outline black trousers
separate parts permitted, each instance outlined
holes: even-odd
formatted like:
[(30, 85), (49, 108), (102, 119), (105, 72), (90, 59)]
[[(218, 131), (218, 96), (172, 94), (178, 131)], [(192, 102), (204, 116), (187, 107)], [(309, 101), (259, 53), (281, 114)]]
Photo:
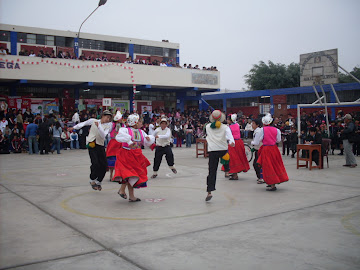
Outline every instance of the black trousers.
[(260, 164), (257, 163), (259, 156), (257, 149), (254, 153), (255, 155), (253, 163), (253, 166), (256, 173), (258, 179), (261, 179), (261, 168)]
[(91, 162), (90, 171), (91, 169), (90, 178), (92, 180), (96, 180), (100, 182), (102, 182), (107, 170), (107, 160), (106, 156), (105, 147), (100, 145), (96, 144), (94, 148), (89, 148), (89, 154)]
[(283, 147), (282, 154), (285, 155), (285, 149), (288, 156), (289, 155), (290, 149), (290, 144), (289, 140), (285, 140), (287, 141), (283, 141)]
[(170, 145), (168, 146), (162, 147), (160, 146), (156, 146), (155, 155), (154, 160), (153, 171), (156, 172), (158, 171), (162, 161), (163, 155), (165, 155), (166, 160), (169, 167), (174, 166), (174, 156)]
[(207, 191), (210, 192), (215, 190), (217, 171), (220, 158), (226, 154), (227, 152), (227, 150), (223, 150), (221, 151), (213, 151), (209, 152), (209, 173), (207, 177)]
[(47, 153), (50, 151), (50, 137), (48, 136), (43, 136), (41, 137), (40, 138), (40, 152), (42, 153), (44, 150), (46, 154)]

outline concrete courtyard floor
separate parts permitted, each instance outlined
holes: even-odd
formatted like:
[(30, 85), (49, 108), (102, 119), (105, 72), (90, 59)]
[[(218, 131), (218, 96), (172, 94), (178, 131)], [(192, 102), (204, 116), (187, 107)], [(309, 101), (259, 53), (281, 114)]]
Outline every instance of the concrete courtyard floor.
[[(43, 155), (13, 154), (0, 156), (0, 269), (124, 269), (181, 270), (190, 269), (360, 269), (360, 168), (344, 168), (344, 156), (329, 156), (330, 167), (323, 170), (296, 169), (296, 159), (285, 156), (284, 161), (290, 181), (279, 186), (277, 192), (267, 192), (264, 185), (257, 185), (254, 170), (239, 175), (240, 181), (230, 181), (218, 170), (217, 190), (211, 202), (205, 203), (206, 191), (207, 159), (195, 157), (195, 146), (191, 149), (173, 148), (178, 174), (174, 175), (168, 168), (164, 159), (157, 179), (150, 179), (146, 189), (137, 190), (136, 195), (143, 200), (138, 203), (130, 203), (117, 195), (119, 184), (110, 182), (108, 172), (101, 192), (92, 191), (88, 183), (89, 161), (87, 150), (62, 151), (61, 155)], [(148, 149), (143, 151), (152, 163), (155, 154)], [(152, 170), (150, 166), (147, 174), (151, 176)]]

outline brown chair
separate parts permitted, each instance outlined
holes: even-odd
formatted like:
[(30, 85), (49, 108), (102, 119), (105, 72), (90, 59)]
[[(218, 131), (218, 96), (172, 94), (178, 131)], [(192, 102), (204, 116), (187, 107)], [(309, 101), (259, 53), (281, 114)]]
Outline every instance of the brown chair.
[[(331, 144), (331, 139), (329, 139), (323, 138), (322, 141), (322, 149), (324, 149), (324, 152), (323, 156), (326, 157), (327, 164), (327, 168), (329, 168), (328, 156)], [(324, 162), (323, 163), (324, 165)]]

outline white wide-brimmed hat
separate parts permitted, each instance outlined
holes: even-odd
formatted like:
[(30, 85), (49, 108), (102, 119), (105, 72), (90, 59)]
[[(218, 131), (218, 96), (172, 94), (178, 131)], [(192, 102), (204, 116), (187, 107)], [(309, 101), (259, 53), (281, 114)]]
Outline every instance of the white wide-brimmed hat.
[(168, 121), (167, 118), (163, 117), (165, 118), (162, 118), (160, 121), (160, 125), (162, 122), (166, 122), (168, 125)]
[(139, 119), (139, 115), (136, 114), (132, 114), (128, 116), (127, 121), (127, 122), (130, 127), (136, 125), (138, 123)]
[(122, 119), (122, 115), (120, 111), (117, 111), (115, 116), (114, 117), (114, 121), (116, 121), (116, 122)]
[(225, 114), (223, 113), (219, 110), (214, 110), (210, 116), (210, 118), (209, 116), (210, 122), (216, 122), (214, 121), (224, 122), (224, 121), (226, 118)]
[(273, 119), (271, 115), (272, 114), (267, 113), (269, 114), (266, 114), (262, 119), (262, 123), (265, 125), (270, 125), (272, 123)]

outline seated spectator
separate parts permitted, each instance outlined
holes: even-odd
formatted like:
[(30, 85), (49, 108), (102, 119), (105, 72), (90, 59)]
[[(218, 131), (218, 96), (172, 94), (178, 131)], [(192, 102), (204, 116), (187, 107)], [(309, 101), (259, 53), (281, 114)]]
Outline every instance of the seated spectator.
[(41, 57), (44, 58), (45, 56), (43, 50), (40, 50), (37, 56), (37, 57)]
[(94, 61), (102, 61), (102, 59), (98, 53), (96, 56), (96, 60)]
[(10, 154), (9, 147), (9, 143), (8, 141), (3, 134), (1, 130), (0, 131), (0, 154)]
[(193, 68), (199, 70), (199, 66), (197, 65)]
[(108, 59), (106, 54), (104, 51), (102, 58), (103, 63), (104, 62), (108, 62)]
[(86, 60), (87, 60), (87, 59), (84, 53), (82, 53), (79, 58), (79, 60), (84, 60), (82, 61)]
[(20, 53), (19, 51), (19, 56), (27, 56), (24, 49), (25, 48), (21, 48)]
[(116, 62), (120, 63), (121, 61), (119, 57), (116, 57), (115, 63)]
[(192, 65), (190, 64), (186, 67), (189, 69), (193, 69)]
[(1, 46), (0, 49), (0, 55), (7, 55), (7, 53), (5, 49), (3, 49), (5, 48)]
[(109, 60), (109, 62), (116, 62), (115, 57), (113, 56), (111, 56)]
[(27, 152), (28, 144), (24, 134), (20, 134), (20, 138), (21, 146), (23, 152)]
[(16, 135), (15, 135), (12, 140), (11, 143), (13, 149), (13, 153), (22, 153), (21, 141), (19, 137)]
[(67, 128), (67, 125), (64, 125), (64, 129), (61, 135), (61, 137), (63, 144), (63, 149), (66, 150), (70, 150), (70, 141), (71, 143), (70, 133)]
[(71, 141), (70, 146), (71, 149), (79, 149), (79, 142), (78, 133), (77, 135), (76, 130), (73, 130), (73, 131), (70, 136)]
[(94, 52), (91, 52), (90, 56), (88, 56), (87, 60), (92, 61), (96, 61), (96, 58)]
[(65, 58), (65, 56), (62, 51), (59, 51), (58, 56), (57, 54), (57, 58)]
[(183, 68), (187, 68), (187, 64), (185, 63), (183, 66)]
[(31, 50), (29, 56), (30, 57), (36, 57), (36, 56), (33, 50)]

